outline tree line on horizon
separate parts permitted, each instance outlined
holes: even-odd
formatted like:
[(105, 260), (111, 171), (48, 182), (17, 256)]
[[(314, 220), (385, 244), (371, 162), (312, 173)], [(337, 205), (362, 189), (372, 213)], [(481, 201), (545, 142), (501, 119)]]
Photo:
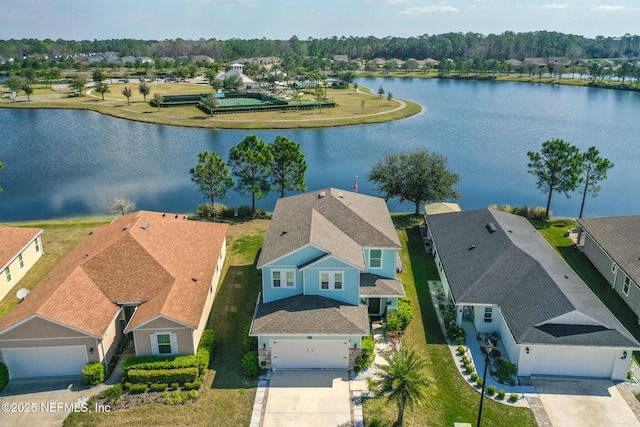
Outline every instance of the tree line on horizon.
[(571, 59), (588, 58), (599, 58), (640, 57), (640, 36), (627, 34), (621, 37), (601, 36), (590, 38), (578, 35), (549, 31), (521, 32), (506, 31), (500, 34), (489, 34), (453, 32), (435, 35), (426, 34), (414, 37), (357, 37), (351, 36), (299, 39), (295, 35), (287, 40), (267, 39), (239, 39), (219, 40), (214, 38), (193, 40), (179, 38), (162, 40), (112, 39), (101, 40), (21, 39), (0, 40), (0, 57), (11, 58), (38, 55), (69, 55), (93, 52), (117, 52), (122, 56), (178, 57), (192, 55), (207, 55), (219, 61), (227, 61), (239, 58), (275, 56), (282, 57), (304, 57), (331, 58), (335, 55), (347, 55), (349, 59), (396, 58), (404, 60), (411, 58), (421, 59), (432, 58), (439, 60), (447, 58), (479, 58), (505, 60), (514, 58), (563, 56)]

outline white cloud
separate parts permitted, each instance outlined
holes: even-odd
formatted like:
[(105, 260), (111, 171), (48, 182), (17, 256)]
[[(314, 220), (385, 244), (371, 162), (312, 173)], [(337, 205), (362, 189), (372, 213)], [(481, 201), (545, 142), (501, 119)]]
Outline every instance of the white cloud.
[(604, 12), (618, 11), (625, 10), (624, 6), (603, 5), (592, 8), (593, 11), (606, 11)]
[(409, 1), (407, 0), (387, 0), (388, 3), (392, 5), (403, 3), (407, 3)]
[(567, 3), (562, 3), (558, 4), (550, 4), (544, 5), (540, 8), (543, 9), (566, 9), (568, 5)]
[(398, 14), (413, 15), (418, 15), (430, 13), (449, 12), (460, 12), (460, 10), (454, 7), (448, 6), (423, 6), (419, 7), (415, 7), (407, 9), (402, 10), (397, 12)]

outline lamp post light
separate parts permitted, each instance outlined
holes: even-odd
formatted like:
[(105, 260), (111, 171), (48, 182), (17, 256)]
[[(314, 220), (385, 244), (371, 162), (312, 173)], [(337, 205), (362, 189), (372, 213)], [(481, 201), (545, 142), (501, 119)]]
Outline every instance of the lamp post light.
[(487, 371), (489, 360), (489, 356), (493, 349), (493, 345), (489, 338), (487, 338), (486, 342), (483, 348), (485, 355), (485, 363), (483, 380), (481, 392), (481, 396), (477, 423), (477, 427), (480, 427), (481, 423), (482, 412), (483, 406), (484, 394), (487, 381)]

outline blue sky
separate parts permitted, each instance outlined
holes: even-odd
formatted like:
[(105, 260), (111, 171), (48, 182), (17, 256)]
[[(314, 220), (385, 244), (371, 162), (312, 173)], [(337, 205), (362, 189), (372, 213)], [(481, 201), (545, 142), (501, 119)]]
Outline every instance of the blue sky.
[(287, 39), (294, 35), (301, 39), (337, 36), (398, 36), (403, 37), (454, 32), (501, 33), (505, 31), (523, 32), (545, 30), (584, 35), (591, 38), (597, 36), (621, 36), (626, 33), (638, 34), (640, 27), (640, 0), (455, 0), (443, 1), (421, 0), (324, 0), (320, 1), (298, 0), (113, 0), (97, 2), (86, 0), (0, 0), (0, 39), (22, 38), (81, 39), (133, 38), (142, 39), (204, 39), (256, 38)]

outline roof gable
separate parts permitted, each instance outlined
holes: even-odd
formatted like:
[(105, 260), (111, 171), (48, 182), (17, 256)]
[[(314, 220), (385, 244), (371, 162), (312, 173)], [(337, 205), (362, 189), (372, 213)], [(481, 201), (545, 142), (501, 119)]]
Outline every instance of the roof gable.
[(8, 227), (0, 226), (0, 270), (4, 270), (29, 244), (43, 232), (43, 229), (34, 228)]

